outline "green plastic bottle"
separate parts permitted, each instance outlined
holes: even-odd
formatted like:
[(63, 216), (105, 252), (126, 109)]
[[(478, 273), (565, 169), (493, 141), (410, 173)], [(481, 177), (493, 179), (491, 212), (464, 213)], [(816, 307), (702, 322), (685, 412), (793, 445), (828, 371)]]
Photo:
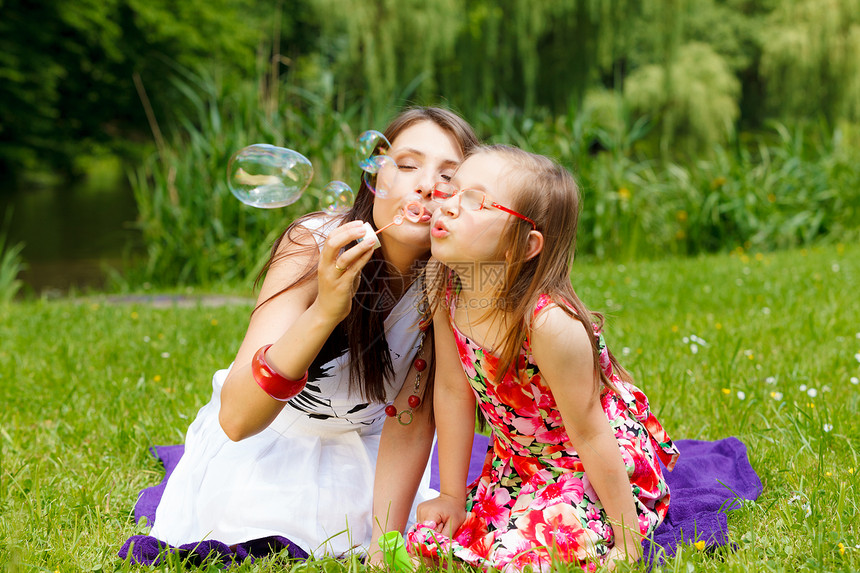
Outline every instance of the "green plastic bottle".
[(396, 573), (413, 573), (414, 569), (412, 561), (406, 550), (405, 541), (402, 535), (399, 531), (390, 531), (380, 536), (378, 543), (383, 553), (384, 562), (389, 569)]

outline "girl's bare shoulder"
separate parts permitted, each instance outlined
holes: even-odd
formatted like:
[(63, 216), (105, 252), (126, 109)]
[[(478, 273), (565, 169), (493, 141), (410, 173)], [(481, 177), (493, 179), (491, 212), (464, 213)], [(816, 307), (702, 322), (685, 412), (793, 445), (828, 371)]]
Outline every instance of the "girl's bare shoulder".
[(535, 316), (530, 329), (530, 338), (533, 352), (537, 355), (548, 353), (570, 356), (571, 354), (590, 357), (592, 353), (592, 347), (585, 325), (578, 319), (555, 303), (549, 303)]

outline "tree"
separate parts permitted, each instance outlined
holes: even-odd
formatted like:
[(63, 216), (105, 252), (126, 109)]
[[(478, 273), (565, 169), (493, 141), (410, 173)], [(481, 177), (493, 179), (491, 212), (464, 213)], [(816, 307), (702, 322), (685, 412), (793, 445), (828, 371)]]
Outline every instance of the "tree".
[(137, 71), (150, 94), (155, 110), (163, 112), (180, 101), (171, 86), (171, 63), (192, 68), (214, 60), (229, 73), (250, 75), (254, 68), (256, 49), (262, 39), (260, 9), (250, 0), (186, 0), (178, 4), (167, 0), (84, 0), (73, 2), (54, 2), (50, 0), (2, 0), (0, 24), (0, 156), (0, 170), (7, 175), (25, 170), (56, 169), (68, 174), (75, 172), (75, 156), (91, 153), (96, 145), (121, 145), (129, 139), (148, 139), (148, 127), (133, 76)]
[(764, 38), (761, 72), (767, 83), (767, 98), (773, 113), (791, 117), (804, 117), (821, 113), (833, 126), (840, 118), (860, 122), (860, 0), (786, 0), (770, 16)]

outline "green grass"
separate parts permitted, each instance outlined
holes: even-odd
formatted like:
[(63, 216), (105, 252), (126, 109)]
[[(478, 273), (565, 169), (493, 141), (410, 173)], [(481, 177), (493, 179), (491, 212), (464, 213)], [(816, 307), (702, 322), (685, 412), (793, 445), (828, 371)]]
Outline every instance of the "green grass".
[[(760, 499), (729, 515), (730, 536), (738, 549), (707, 554), (689, 546), (665, 565), (665, 571), (855, 571), (860, 569), (860, 537), (857, 487), (860, 476), (858, 409), (860, 386), (851, 382), (860, 376), (860, 246), (836, 246), (759, 255), (736, 252), (730, 255), (620, 265), (577, 263), (574, 284), (588, 306), (608, 313), (607, 337), (616, 355), (632, 372), (674, 439), (716, 439), (734, 435), (744, 441), (765, 489)], [(209, 397), (212, 371), (228, 364), (244, 332), (250, 306), (158, 308), (145, 304), (111, 304), (104, 298), (28, 302), (0, 306), (0, 443), (2, 447), (2, 480), (0, 484), (0, 562), (10, 571), (134, 571), (145, 569), (121, 562), (115, 554), (128, 535), (144, 532), (131, 518), (137, 491), (160, 481), (163, 471), (147, 452), (148, 445), (178, 443), (196, 411)], [(322, 560), (301, 566), (301, 570), (360, 571), (359, 563)], [(283, 570), (289, 563), (278, 557), (236, 569), (242, 571)], [(174, 559), (159, 570), (183, 571), (182, 563)], [(692, 352), (692, 335), (707, 342)]]

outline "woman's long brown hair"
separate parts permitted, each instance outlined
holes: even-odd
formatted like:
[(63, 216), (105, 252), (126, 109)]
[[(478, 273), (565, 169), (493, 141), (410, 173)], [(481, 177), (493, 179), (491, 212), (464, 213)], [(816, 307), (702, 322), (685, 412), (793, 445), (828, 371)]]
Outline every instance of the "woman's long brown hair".
[[(384, 329), (385, 311), (391, 307), (381, 295), (392, 278), (381, 250), (377, 249), (361, 272), (360, 283), (347, 318), (337, 326), (326, 344), (343, 347), (344, 341), (350, 353), (350, 393), (358, 392), (365, 400), (385, 401), (385, 377), (393, 375), (393, 367)], [(471, 126), (454, 112), (434, 107), (416, 107), (402, 111), (383, 132), (389, 142), (393, 142), (400, 133), (419, 122), (430, 121), (454, 137), (464, 156), (479, 143)], [(315, 253), (315, 262), (319, 256), (318, 244), (312, 238), (303, 241), (300, 235), (308, 235), (302, 224), (309, 219), (320, 216), (320, 213), (312, 213), (295, 220), (274, 243), (268, 261), (258, 275), (255, 285), (260, 282), (268, 270), (284, 256), (279, 250), (284, 240)], [(344, 215), (338, 225), (357, 220), (370, 222), (374, 226), (372, 214), (375, 195), (362, 180), (352, 208)], [(254, 313), (269, 301), (290, 289), (315, 279), (317, 275), (317, 263), (310, 264), (304, 274), (255, 308)], [(427, 333), (431, 351), (424, 356), (432, 356), (432, 335)], [(426, 260), (416, 261), (416, 265), (425, 264)], [(296, 252), (292, 250), (288, 257)]]

